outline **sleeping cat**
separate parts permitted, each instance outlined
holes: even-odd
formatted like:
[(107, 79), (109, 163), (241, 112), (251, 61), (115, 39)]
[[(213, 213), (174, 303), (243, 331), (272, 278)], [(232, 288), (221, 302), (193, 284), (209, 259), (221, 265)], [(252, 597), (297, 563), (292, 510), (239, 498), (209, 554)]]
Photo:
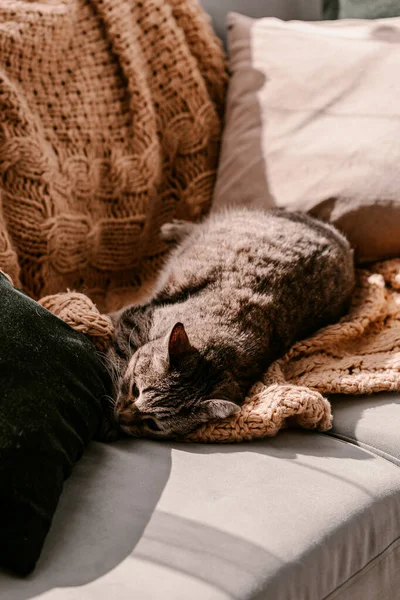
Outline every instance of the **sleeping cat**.
[(237, 412), (250, 387), (262, 374), (271, 362), (281, 356), (298, 339), (339, 318), (346, 310), (354, 282), (353, 254), (347, 241), (335, 228), (303, 214), (274, 210), (266, 212), (235, 209), (209, 217), (201, 225), (177, 221), (164, 225), (161, 234), (165, 241), (176, 245), (163, 271), (156, 291), (146, 304), (129, 306), (117, 318), (115, 337), (107, 357), (114, 370), (115, 396), (114, 416), (120, 427), (129, 434), (160, 438), (180, 437), (208, 420), (223, 419)]

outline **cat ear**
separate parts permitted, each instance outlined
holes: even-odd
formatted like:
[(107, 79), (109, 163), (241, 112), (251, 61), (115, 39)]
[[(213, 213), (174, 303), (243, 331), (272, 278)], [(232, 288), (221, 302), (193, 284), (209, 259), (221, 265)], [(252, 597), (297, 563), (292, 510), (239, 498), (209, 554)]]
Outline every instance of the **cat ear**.
[(192, 352), (194, 349), (191, 345), (183, 324), (179, 322), (174, 325), (169, 335), (168, 342), (168, 356), (171, 361), (178, 360)]
[(210, 399), (202, 402), (201, 405), (202, 410), (207, 418), (207, 420), (213, 420), (224, 419), (229, 417), (240, 412), (240, 406), (230, 401), (225, 400), (221, 399)]

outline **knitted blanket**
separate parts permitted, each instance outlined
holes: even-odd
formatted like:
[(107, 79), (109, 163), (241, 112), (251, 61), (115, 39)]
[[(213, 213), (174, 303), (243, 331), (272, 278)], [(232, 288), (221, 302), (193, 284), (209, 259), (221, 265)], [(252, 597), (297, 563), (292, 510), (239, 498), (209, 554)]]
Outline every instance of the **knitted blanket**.
[[(284, 357), (276, 361), (269, 367), (261, 381), (256, 383), (242, 406), (240, 413), (228, 419), (205, 424), (187, 436), (186, 440), (192, 442), (239, 442), (274, 435), (282, 428), (290, 424), (326, 432), (332, 425), (331, 405), (325, 395), (334, 394), (362, 394), (383, 391), (400, 391), (400, 258), (373, 265), (370, 270), (357, 270), (357, 285), (349, 313), (338, 323), (322, 329), (309, 338), (294, 345)], [(81, 294), (70, 293), (43, 298), (40, 303), (78, 330), (90, 336), (100, 349), (104, 349), (112, 337), (112, 324), (108, 317), (100, 314), (89, 298)]]
[(223, 52), (197, 0), (44, 0), (40, 2), (6, 0), (0, 3), (0, 269), (10, 274), (15, 283), (35, 299), (70, 288), (86, 292), (103, 311), (111, 311), (131, 301), (136, 288), (152, 279), (160, 264), (166, 247), (157, 234), (161, 224), (173, 218), (197, 219), (209, 208), (216, 170), (222, 112), (227, 78)]

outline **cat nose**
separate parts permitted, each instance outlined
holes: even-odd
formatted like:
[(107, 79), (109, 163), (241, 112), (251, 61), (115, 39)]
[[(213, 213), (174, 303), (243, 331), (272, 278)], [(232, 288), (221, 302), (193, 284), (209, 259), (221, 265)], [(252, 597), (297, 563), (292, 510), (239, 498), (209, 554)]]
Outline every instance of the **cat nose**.
[(117, 422), (121, 425), (129, 426), (137, 424), (141, 421), (141, 414), (138, 408), (134, 405), (130, 405), (130, 406), (119, 411), (116, 411), (116, 418)]

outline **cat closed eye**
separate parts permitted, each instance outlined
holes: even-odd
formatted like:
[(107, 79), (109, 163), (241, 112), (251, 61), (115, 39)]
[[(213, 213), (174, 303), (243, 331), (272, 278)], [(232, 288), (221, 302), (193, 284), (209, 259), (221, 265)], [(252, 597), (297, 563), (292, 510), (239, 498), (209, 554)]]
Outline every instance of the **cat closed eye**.
[(150, 418), (144, 418), (142, 422), (143, 422), (144, 426), (151, 431), (160, 431), (160, 428), (154, 419)]
[(140, 393), (137, 385), (135, 384), (137, 383), (133, 383), (132, 386), (131, 391), (132, 395), (135, 399), (139, 397)]

